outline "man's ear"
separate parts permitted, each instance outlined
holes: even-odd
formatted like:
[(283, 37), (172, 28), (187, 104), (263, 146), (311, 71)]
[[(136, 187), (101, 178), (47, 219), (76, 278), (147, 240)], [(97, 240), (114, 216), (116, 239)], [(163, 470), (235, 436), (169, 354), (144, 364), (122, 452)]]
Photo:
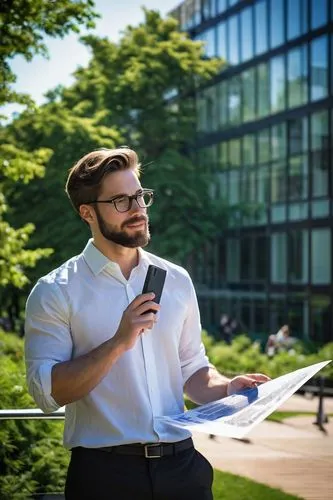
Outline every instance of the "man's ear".
[(84, 204), (79, 206), (79, 213), (82, 219), (89, 224), (95, 221), (95, 213), (93, 207), (92, 207), (89, 205)]

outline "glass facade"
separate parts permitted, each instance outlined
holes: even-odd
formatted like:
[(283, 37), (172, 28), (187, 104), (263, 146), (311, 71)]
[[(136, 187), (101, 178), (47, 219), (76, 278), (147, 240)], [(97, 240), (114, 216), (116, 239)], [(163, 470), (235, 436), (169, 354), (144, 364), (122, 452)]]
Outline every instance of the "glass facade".
[(225, 0), (186, 0), (172, 14), (179, 19), (181, 29), (188, 30), (191, 36), (204, 42), (206, 57), (220, 57), (224, 62), (223, 69), (212, 85), (198, 91), (196, 98), (199, 165), (208, 159), (215, 173), (216, 184), (212, 195), (225, 201), (230, 207), (228, 226), (221, 240), (206, 246), (203, 260), (197, 253), (189, 269), (197, 286), (203, 324), (207, 329), (216, 328), (221, 314), (225, 312), (240, 319), (250, 334), (267, 337), (285, 323), (290, 323), (292, 335), (324, 342), (333, 341), (333, 41), (333, 2), (329, 0), (255, 0), (248, 2)]

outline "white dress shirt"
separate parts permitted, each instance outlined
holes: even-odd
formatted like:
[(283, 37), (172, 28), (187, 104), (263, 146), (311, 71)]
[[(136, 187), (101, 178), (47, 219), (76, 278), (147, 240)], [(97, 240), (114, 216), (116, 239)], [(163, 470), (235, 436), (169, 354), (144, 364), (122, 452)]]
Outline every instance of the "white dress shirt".
[(83, 356), (116, 334), (124, 309), (141, 293), (149, 263), (167, 270), (166, 280), (161, 300), (161, 308), (157, 315), (157, 322), (152, 329), (141, 334), (133, 348), (121, 355), (101, 382), (85, 397), (66, 406), (64, 445), (69, 449), (77, 446), (99, 447), (141, 442), (175, 442), (191, 436), (188, 431), (165, 424), (159, 417), (183, 412), (183, 388), (186, 381), (201, 368), (209, 365), (201, 339), (201, 326), (195, 291), (188, 273), (182, 268), (139, 248), (139, 264), (132, 270), (129, 280), (125, 279), (118, 264), (109, 260), (89, 241), (83, 252), (65, 263), (38, 281), (28, 299), (26, 308), (25, 349), (27, 376), (29, 391), (40, 408), (47, 413), (55, 411), (59, 406), (51, 396), (51, 371), (55, 364)]

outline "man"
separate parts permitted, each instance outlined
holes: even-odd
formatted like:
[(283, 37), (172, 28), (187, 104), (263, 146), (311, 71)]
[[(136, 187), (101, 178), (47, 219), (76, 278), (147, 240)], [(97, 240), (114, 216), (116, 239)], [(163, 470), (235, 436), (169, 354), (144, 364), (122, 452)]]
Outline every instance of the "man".
[[(66, 404), (64, 443), (72, 452), (65, 490), (67, 499), (90, 500), (116, 499), (121, 500), (202, 500), (211, 499), (212, 469), (206, 459), (195, 450), (188, 431), (165, 424), (160, 417), (183, 412), (183, 390), (195, 402), (204, 403), (267, 380), (266, 376), (257, 374), (227, 379), (210, 366), (201, 341), (201, 328), (195, 292), (188, 273), (182, 268), (143, 250), (150, 240), (147, 210), (153, 200), (153, 191), (142, 188), (139, 179), (140, 166), (135, 151), (125, 148), (93, 151), (82, 158), (70, 171), (66, 186), (67, 194), (82, 220), (90, 226), (92, 237), (83, 252), (38, 281), (28, 298), (26, 310), (26, 358), (28, 387), (38, 406), (45, 412), (51, 412)], [(142, 294), (142, 288), (149, 263), (156, 265), (168, 271), (160, 305), (154, 302), (154, 294)]]

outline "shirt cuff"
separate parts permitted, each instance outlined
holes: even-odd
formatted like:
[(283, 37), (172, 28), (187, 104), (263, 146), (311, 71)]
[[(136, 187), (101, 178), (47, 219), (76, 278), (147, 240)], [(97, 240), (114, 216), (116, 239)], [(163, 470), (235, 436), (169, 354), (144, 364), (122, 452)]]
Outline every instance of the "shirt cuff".
[(53, 362), (45, 363), (40, 366), (35, 382), (34, 386), (34, 390), (35, 394), (33, 395), (36, 402), (40, 408), (44, 413), (51, 413), (61, 407), (54, 399), (51, 395), (52, 389), (52, 382), (51, 375), (53, 366), (57, 363)]
[(186, 366), (182, 368), (183, 381), (183, 385), (187, 384), (186, 383), (192, 375), (202, 368), (210, 367), (209, 366), (209, 361), (206, 355), (205, 357), (198, 359), (200, 360), (195, 360)]

